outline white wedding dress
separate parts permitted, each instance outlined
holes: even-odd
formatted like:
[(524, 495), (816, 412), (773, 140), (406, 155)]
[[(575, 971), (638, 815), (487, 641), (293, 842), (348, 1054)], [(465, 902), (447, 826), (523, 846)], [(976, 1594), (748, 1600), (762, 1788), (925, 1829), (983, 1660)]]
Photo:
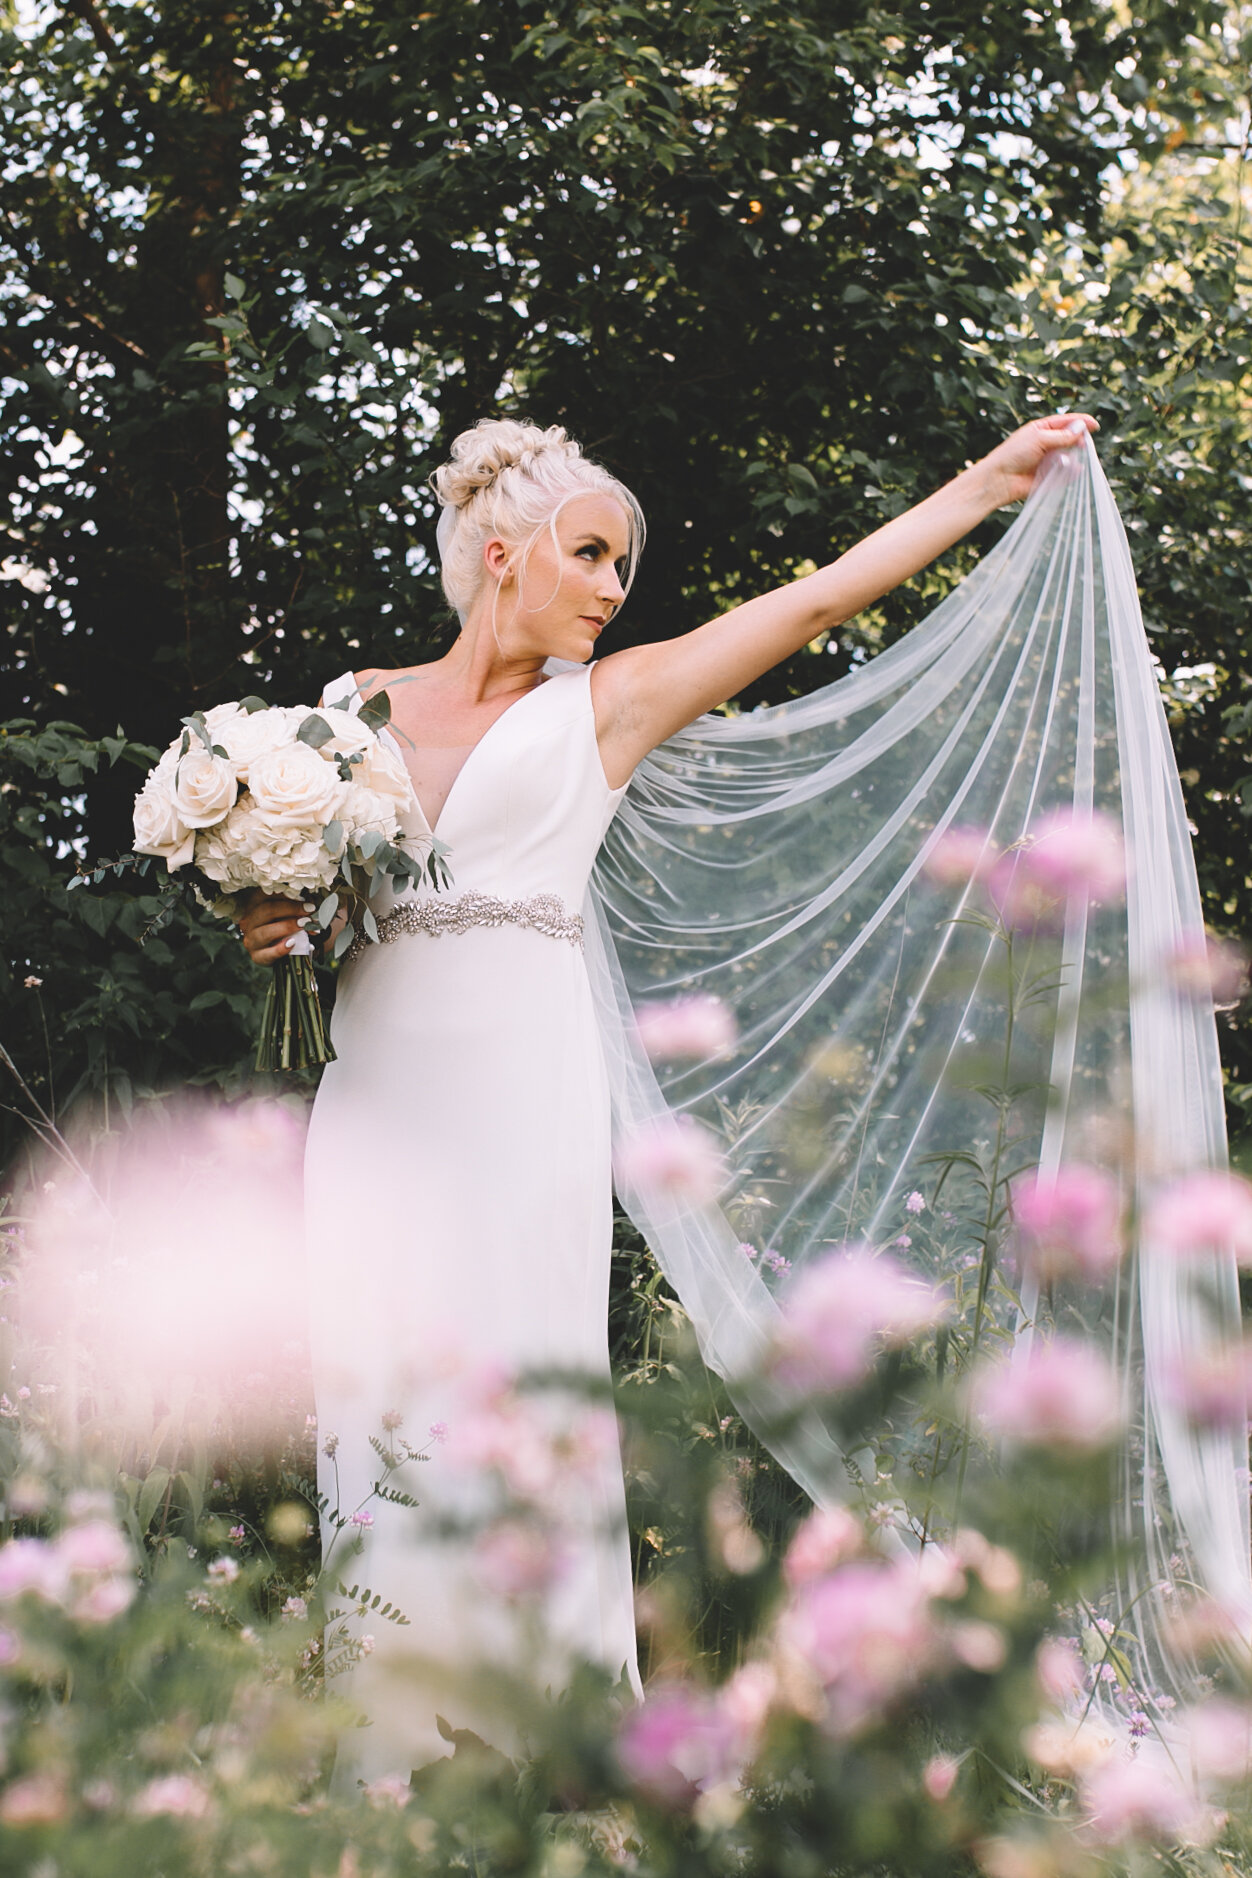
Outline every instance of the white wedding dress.
[[(342, 971), (332, 1029), (337, 1060), (327, 1067), (314, 1108), (307, 1150), (306, 1194), (319, 1446), (338, 1436), (336, 1455), (319, 1460), (321, 1491), (347, 1515), (367, 1501), (362, 1554), (344, 1561), (341, 1576), (398, 1605), (410, 1622), (402, 1628), (371, 1614), (355, 1624), (373, 1649), (346, 1677), (348, 1698), (369, 1720), (342, 1759), (361, 1778), (413, 1769), (450, 1750), (435, 1715), (508, 1746), (493, 1721), (456, 1693), (455, 1678), (476, 1659), (507, 1665), (524, 1660), (526, 1619), (476, 1568), (472, 1543), (440, 1531), (479, 1505), (457, 1438), (475, 1390), (488, 1372), (554, 1367), (605, 1386), (611, 1222), (609, 1095), (601, 1043), (578, 931), (589, 871), (623, 793), (606, 784), (595, 734), (588, 667), (553, 675), (508, 708), (467, 755), (437, 821), (453, 878), (449, 894), (412, 896), (441, 912), (473, 906), (466, 930), (400, 932), (393, 943), (371, 945)], [(571, 1658), (588, 1658), (639, 1688), (622, 1467), (614, 1439), (580, 1460), (575, 1505), (562, 1508), (563, 1566), (540, 1612), (549, 1639), (542, 1672), (556, 1692)], [(391, 1479), (421, 1502), (417, 1510), (368, 1497), (383, 1468), (369, 1439), (382, 1436), (382, 1415), (404, 1417), (396, 1435), (430, 1454)], [(355, 695), (351, 674), (326, 689), (327, 706)], [(431, 1426), (448, 1425), (447, 1442), (429, 1437)], [(429, 833), (419, 808), (411, 832)]]

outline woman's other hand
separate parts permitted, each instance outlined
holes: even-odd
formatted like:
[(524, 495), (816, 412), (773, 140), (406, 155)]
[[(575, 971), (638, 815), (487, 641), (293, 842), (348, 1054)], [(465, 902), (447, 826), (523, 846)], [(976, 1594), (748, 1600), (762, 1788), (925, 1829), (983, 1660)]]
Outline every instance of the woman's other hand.
[(1037, 419), (1019, 428), (984, 458), (978, 466), (987, 476), (988, 508), (997, 508), (1026, 498), (1030, 493), (1037, 471), (1047, 456), (1056, 450), (1074, 448), (1099, 427), (1096, 419), (1083, 413), (1066, 413)]
[(303, 903), (283, 898), (263, 897), (257, 894), (241, 915), (238, 921), (245, 946), (253, 962), (259, 965), (272, 965), (293, 953), (292, 939), (306, 932), (315, 908), (311, 902)]

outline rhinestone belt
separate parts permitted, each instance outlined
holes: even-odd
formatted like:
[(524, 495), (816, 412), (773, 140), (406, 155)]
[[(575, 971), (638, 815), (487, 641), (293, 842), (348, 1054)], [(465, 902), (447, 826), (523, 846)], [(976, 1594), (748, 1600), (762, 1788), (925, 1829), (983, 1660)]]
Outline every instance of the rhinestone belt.
[[(378, 921), (378, 943), (389, 945), (405, 935), (423, 933), (433, 936), (460, 935), (477, 926), (499, 927), (510, 923), (582, 947), (584, 928), (583, 916), (571, 913), (557, 894), (541, 894), (519, 900), (509, 900), (471, 890), (453, 899), (431, 897), (404, 901), (391, 913)], [(345, 962), (350, 962), (369, 949), (370, 942), (358, 935), (346, 953)]]

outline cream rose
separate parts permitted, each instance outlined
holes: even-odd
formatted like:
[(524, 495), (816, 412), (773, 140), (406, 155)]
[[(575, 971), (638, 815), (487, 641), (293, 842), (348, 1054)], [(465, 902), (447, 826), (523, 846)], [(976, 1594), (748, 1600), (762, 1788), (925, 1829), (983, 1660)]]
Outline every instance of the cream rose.
[(304, 743), (295, 742), (280, 748), (262, 752), (250, 763), (248, 785), (257, 809), (264, 812), (277, 826), (283, 824), (319, 830), (336, 816), (347, 786), (339, 778), (336, 765)]
[(214, 739), (226, 749), (241, 782), (250, 783), (251, 766), (259, 756), (295, 744), (298, 727), (310, 713), (301, 707), (274, 707), (252, 713), (241, 712), (222, 725)]
[(238, 783), (233, 765), (226, 759), (211, 754), (196, 740), (185, 756), (178, 761), (173, 773), (171, 794), (174, 808), (188, 828), (206, 828), (214, 825), (228, 814), (238, 796)]
[(400, 754), (376, 738), (365, 752), (361, 764), (353, 766), (355, 779), (372, 791), (393, 798), (403, 810), (411, 810), (414, 805), (414, 793), (408, 770)]
[(137, 853), (161, 857), (171, 871), (175, 871), (192, 859), (196, 832), (182, 821), (175, 807), (170, 787), (170, 773), (162, 774), (159, 764), (150, 774), (135, 802), (134, 813), (135, 849)]

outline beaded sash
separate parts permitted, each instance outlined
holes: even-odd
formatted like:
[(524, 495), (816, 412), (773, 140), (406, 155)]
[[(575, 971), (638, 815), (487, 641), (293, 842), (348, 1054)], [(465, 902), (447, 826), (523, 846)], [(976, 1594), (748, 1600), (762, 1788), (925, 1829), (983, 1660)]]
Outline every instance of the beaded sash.
[[(403, 901), (392, 913), (378, 921), (378, 943), (389, 944), (406, 935), (421, 933), (437, 936), (462, 934), (477, 926), (499, 927), (510, 923), (582, 947), (585, 924), (581, 915), (571, 913), (557, 894), (541, 894), (518, 900), (507, 900), (471, 889), (454, 899), (434, 897)], [(369, 942), (359, 935), (347, 951), (345, 962), (350, 962), (369, 948)]]

